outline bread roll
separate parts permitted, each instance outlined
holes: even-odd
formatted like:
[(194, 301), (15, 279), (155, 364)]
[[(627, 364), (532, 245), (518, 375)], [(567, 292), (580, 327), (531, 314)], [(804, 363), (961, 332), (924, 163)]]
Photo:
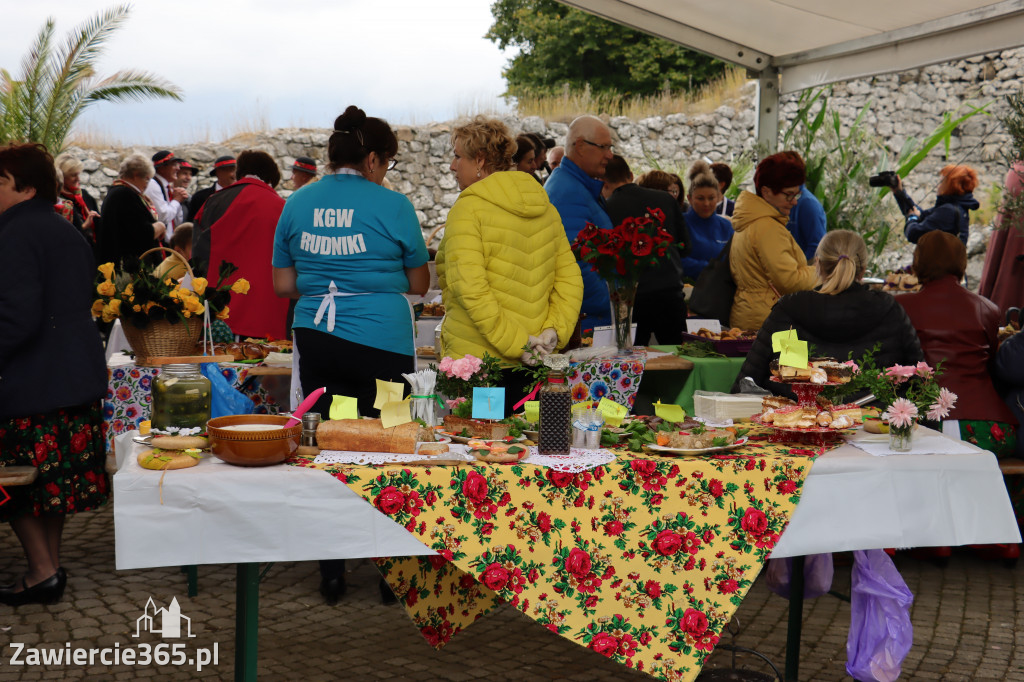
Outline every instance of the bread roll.
[(199, 462), (197, 451), (191, 454), (180, 450), (168, 450), (152, 449), (140, 453), (137, 458), (139, 465), (144, 468), (153, 470), (182, 469), (196, 466)]
[(201, 436), (170, 436), (154, 435), (151, 442), (153, 447), (163, 450), (183, 450), (192, 448), (199, 449), (207, 449), (210, 445), (208, 438)]
[(433, 432), (416, 422), (410, 422), (384, 430), (380, 419), (346, 419), (321, 422), (317, 429), (317, 444), (323, 450), (333, 450), (414, 454), (416, 450), (417, 442), (433, 442)]

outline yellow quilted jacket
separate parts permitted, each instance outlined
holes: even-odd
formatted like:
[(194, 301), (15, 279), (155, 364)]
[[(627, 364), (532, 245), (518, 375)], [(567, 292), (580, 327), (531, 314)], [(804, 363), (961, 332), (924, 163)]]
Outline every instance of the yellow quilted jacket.
[(734, 235), (729, 258), (731, 272), (737, 287), (729, 321), (732, 326), (748, 330), (759, 330), (780, 295), (811, 289), (818, 283), (815, 267), (809, 265), (800, 247), (786, 228), (787, 218), (760, 196), (744, 190), (736, 201), (733, 219)]
[(571, 250), (559, 215), (539, 183), (531, 176), (518, 170), (492, 174), (464, 189), (449, 213), (444, 236), (436, 257), (438, 278), (446, 311), (441, 334), (442, 351), (455, 359), (470, 354), (480, 358), (486, 352), (498, 358), (507, 366), (517, 364), (530, 335), (537, 335), (546, 328), (555, 328), (560, 347), (568, 341), (578, 319), (583, 293), (581, 273)]

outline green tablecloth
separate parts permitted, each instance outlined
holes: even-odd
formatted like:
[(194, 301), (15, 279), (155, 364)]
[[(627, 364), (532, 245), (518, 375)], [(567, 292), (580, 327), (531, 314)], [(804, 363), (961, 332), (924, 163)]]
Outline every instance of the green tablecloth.
[[(694, 368), (688, 372), (682, 371), (657, 371), (645, 372), (642, 380), (641, 391), (662, 401), (680, 405), (686, 410), (688, 415), (694, 415), (693, 395), (696, 390), (729, 392), (745, 358), (741, 357), (714, 358), (682, 356), (694, 363)], [(673, 353), (677, 350), (678, 346), (651, 346), (655, 350)], [(685, 373), (685, 380), (680, 376)]]

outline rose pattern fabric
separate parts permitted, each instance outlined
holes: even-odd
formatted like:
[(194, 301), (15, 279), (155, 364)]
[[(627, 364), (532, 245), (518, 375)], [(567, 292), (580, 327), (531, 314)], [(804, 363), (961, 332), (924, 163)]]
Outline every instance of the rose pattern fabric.
[(325, 469), (381, 512), (398, 522), (440, 555), (377, 559), (378, 566), (429, 643), (438, 648), (499, 603), (507, 602), (550, 630), (625, 665), (666, 680), (693, 681), (781, 535), (797, 502), (814, 458), (825, 452), (768, 443), (765, 431), (757, 429), (748, 444), (724, 456), (663, 458), (620, 451), (616, 462), (575, 474), (518, 464), (420, 468), (313, 465), (310, 460), (295, 456), (288, 463)]
[(572, 364), (567, 376), (574, 402), (598, 401), (602, 398), (607, 398), (627, 407), (633, 407), (646, 361), (646, 352), (637, 351), (633, 354), (586, 361)]
[[(140, 423), (151, 418), (152, 382), (160, 371), (159, 367), (138, 367), (132, 364), (108, 368), (108, 390), (103, 404), (104, 424), (103, 430), (108, 452), (112, 450), (114, 439), (117, 435), (137, 428)], [(247, 368), (240, 369), (227, 365), (221, 365), (221, 372), (234, 387), (253, 400), (255, 414), (277, 414), (280, 410), (275, 400), (263, 387), (260, 376), (247, 377)]]

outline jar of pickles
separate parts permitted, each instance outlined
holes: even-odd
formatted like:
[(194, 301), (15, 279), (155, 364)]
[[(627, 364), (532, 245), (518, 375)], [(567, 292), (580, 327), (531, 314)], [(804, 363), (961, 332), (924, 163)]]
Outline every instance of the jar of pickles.
[(165, 430), (169, 427), (184, 428), (200, 427), (204, 431), (211, 414), (211, 382), (201, 373), (199, 364), (169, 364), (162, 367), (160, 373), (154, 380), (152, 390), (152, 430)]

